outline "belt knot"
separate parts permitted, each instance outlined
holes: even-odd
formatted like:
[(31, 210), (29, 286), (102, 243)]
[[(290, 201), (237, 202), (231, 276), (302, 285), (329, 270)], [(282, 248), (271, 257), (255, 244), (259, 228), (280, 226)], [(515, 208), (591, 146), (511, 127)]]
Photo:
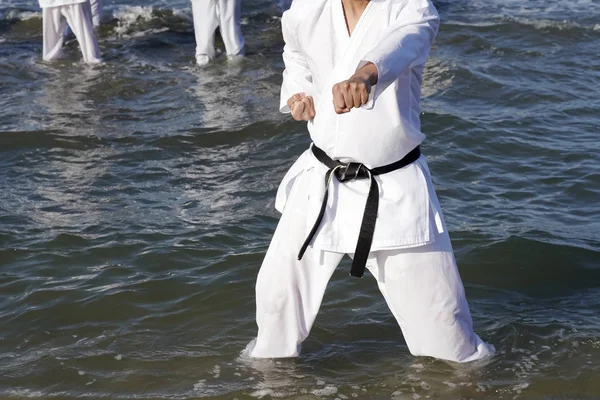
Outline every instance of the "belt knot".
[(330, 157), (321, 149), (314, 145), (310, 148), (314, 156), (322, 163), (329, 168), (325, 176), (325, 191), (319, 213), (316, 221), (301, 248), (298, 255), (298, 260), (302, 259), (305, 252), (316, 234), (324, 217), (328, 202), (329, 188), (333, 177), (343, 182), (359, 179), (369, 179), (370, 183), (358, 239), (351, 270), (351, 275), (357, 277), (363, 276), (373, 240), (379, 204), (379, 187), (375, 176), (394, 171), (405, 167), (418, 159), (421, 153), (418, 146), (410, 152), (402, 159), (391, 164), (371, 169), (367, 168), (364, 164), (355, 162), (343, 163)]
[(349, 163), (341, 163), (338, 168), (335, 168), (335, 175), (337, 179), (341, 182), (345, 182), (353, 180), (362, 179), (366, 179), (370, 178), (370, 172), (368, 168), (362, 163), (351, 162)]

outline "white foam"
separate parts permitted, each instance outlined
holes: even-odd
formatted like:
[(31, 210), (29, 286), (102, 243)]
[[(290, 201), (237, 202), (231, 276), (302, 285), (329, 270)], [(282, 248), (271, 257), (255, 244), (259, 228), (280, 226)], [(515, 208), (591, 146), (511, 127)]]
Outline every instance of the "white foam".
[[(42, 18), (42, 12), (27, 11), (11, 10), (5, 15), (5, 19), (10, 20), (19, 20), (24, 21), (29, 20), (35, 18)], [(4, 15), (0, 14), (0, 19), (4, 19)]]
[(137, 24), (150, 22), (154, 17), (153, 13), (155, 9), (151, 6), (123, 6), (115, 11), (113, 15), (118, 21), (118, 25), (115, 29), (115, 33), (121, 36), (128, 37), (138, 37), (147, 35), (149, 32), (158, 33), (165, 31), (169, 31), (167, 27), (156, 29), (150, 29), (142, 31), (136, 31), (132, 28)]
[(290, 395), (290, 393), (275, 391), (272, 389), (261, 389), (255, 391), (250, 394), (250, 396), (260, 398), (258, 399), (268, 396), (275, 398), (279, 398), (286, 397)]
[(8, 390), (7, 393), (9, 397), (19, 397), (32, 398), (36, 398), (45, 397), (46, 395), (40, 391), (36, 391), (25, 389), (11, 389), (13, 390)]
[(321, 389), (315, 389), (311, 390), (311, 394), (315, 395), (316, 396), (331, 396), (337, 393), (338, 389), (334, 386), (326, 386), (325, 388)]

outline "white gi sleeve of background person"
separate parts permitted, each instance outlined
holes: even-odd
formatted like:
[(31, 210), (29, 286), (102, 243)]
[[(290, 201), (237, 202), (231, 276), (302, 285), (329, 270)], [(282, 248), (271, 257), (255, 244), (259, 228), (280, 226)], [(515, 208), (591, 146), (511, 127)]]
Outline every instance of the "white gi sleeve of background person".
[(374, 86), (368, 103), (363, 107), (371, 110), (378, 96), (403, 73), (408, 69), (420, 65), (424, 65), (428, 58), (430, 50), (439, 27), (439, 14), (430, 0), (407, 0), (394, 22), (382, 36), (382, 40), (373, 47), (361, 61), (356, 70), (371, 62), (378, 68), (378, 83)]
[(297, 24), (293, 18), (292, 10), (285, 12), (282, 18), (282, 31), (285, 44), (283, 54), (285, 69), (283, 73), (283, 81), (281, 89), (280, 110), (283, 114), (291, 112), (287, 104), (288, 99), (292, 96), (298, 93), (306, 93), (306, 95), (312, 95), (313, 87), (313, 82), (312, 75), (305, 57), (297, 38), (296, 31)]

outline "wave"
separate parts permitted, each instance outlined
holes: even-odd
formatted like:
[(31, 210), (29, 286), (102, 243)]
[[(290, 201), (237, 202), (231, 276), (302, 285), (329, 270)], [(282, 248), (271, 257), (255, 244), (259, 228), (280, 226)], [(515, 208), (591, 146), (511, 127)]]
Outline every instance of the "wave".
[[(102, 20), (104, 25), (101, 32), (104, 34), (112, 32), (117, 35), (138, 35), (149, 30), (155, 31), (157, 29), (165, 30), (172, 29), (191, 28), (192, 19), (191, 16), (191, 8), (187, 9), (163, 9), (151, 6), (122, 6), (112, 10), (105, 10)], [(0, 10), (0, 23), (11, 26), (22, 25), (20, 28), (35, 30), (39, 31), (42, 21), (42, 14), (41, 10), (15, 9)], [(18, 29), (22, 33), (23, 29)]]
[(151, 32), (160, 32), (169, 30), (180, 31), (189, 31), (192, 27), (192, 19), (191, 8), (183, 9), (163, 9), (150, 6), (124, 6), (113, 11), (109, 22), (103, 18), (108, 26), (112, 29), (114, 33), (120, 36), (142, 36), (146, 33)]
[[(597, 288), (600, 281), (600, 264), (597, 249), (574, 246), (570, 244), (562, 244), (551, 241), (543, 241), (538, 238), (530, 238), (523, 236), (511, 236), (500, 241), (469, 249), (469, 241), (458, 240), (464, 247), (460, 262), (465, 280), (471, 284), (490, 287), (499, 290), (506, 290), (534, 297), (563, 296)], [(534, 231), (531, 236), (537, 236)]]
[[(100, 32), (100, 36), (133, 37), (143, 36), (149, 33), (157, 33), (166, 31), (183, 32), (193, 32), (193, 21), (191, 7), (175, 8), (162, 8), (158, 6), (146, 5), (123, 5), (113, 9), (105, 10), (101, 18), (103, 24)], [(6, 31), (10, 35), (11, 29), (16, 31), (14, 35), (25, 36), (39, 35), (42, 22), (42, 10), (35, 10), (19, 8), (0, 8), (0, 35)], [(242, 25), (249, 25), (249, 19), (259, 18), (258, 22), (271, 19), (278, 20), (275, 16), (259, 15), (248, 17), (242, 17)]]
[(442, 29), (459, 30), (470, 28), (478, 32), (485, 33), (492, 33), (496, 36), (501, 32), (522, 34), (528, 30), (532, 30), (544, 35), (551, 34), (562, 36), (593, 34), (600, 32), (600, 24), (590, 21), (559, 20), (516, 17), (503, 17), (494, 21), (484, 22), (477, 22), (454, 20), (449, 20), (443, 23)]
[(42, 19), (42, 11), (34, 11), (26, 10), (14, 9), (9, 11), (5, 12), (0, 11), (0, 20), (5, 20), (12, 21), (16, 20), (21, 21), (26, 21), (32, 19)]

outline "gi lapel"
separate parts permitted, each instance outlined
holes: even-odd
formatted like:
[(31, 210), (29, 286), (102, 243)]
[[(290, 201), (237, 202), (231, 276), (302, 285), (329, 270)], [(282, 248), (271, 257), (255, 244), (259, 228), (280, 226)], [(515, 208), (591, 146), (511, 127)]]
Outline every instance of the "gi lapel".
[(358, 64), (358, 60), (356, 60), (357, 52), (365, 37), (373, 21), (374, 12), (377, 7), (377, 0), (371, 0), (363, 12), (351, 36), (348, 33), (344, 12), (341, 0), (332, 0), (332, 8), (334, 27), (339, 45), (346, 49), (341, 52), (341, 57), (336, 60), (336, 64), (332, 73), (333, 85), (340, 80), (348, 79), (355, 69)]
[[(374, 20), (375, 11), (380, 5), (381, 0), (371, 0), (361, 16), (351, 36), (348, 33), (347, 27), (341, 0), (330, 0), (333, 26), (335, 43), (332, 43), (334, 56), (334, 63), (332, 71), (326, 79), (320, 95), (316, 112), (318, 117), (308, 123), (312, 126), (311, 137), (320, 147), (329, 154), (334, 154), (332, 144), (336, 142), (331, 140), (332, 128), (338, 131), (340, 116), (336, 114), (333, 105), (333, 96), (332, 91), (333, 85), (349, 78), (355, 71), (363, 54), (357, 54)], [(320, 135), (324, 137), (320, 141)]]

